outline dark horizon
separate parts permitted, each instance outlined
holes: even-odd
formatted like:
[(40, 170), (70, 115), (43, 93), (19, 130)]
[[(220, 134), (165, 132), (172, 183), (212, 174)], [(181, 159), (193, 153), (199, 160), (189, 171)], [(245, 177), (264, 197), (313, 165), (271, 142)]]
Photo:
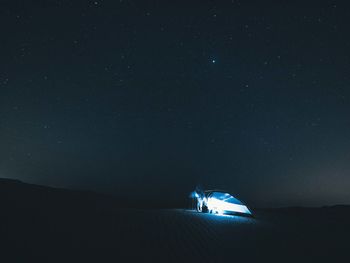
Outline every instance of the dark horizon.
[[(148, 195), (143, 196), (133, 195), (121, 195), (117, 193), (110, 193), (102, 192), (86, 189), (67, 188), (61, 187), (30, 183), (18, 179), (4, 178), (0, 178), (0, 192), (10, 194), (14, 196), (19, 200), (26, 199), (24, 202), (31, 202), (30, 200), (35, 196), (41, 196), (40, 199), (44, 197), (50, 197), (54, 196), (58, 197), (62, 196), (62, 202), (71, 201), (78, 199), (87, 203), (87, 204), (92, 201), (98, 201), (102, 207), (113, 204), (119, 204), (115, 208), (131, 210), (154, 210), (163, 209), (167, 210), (172, 209), (189, 210), (187, 211), (193, 210), (193, 203), (195, 200), (191, 195), (192, 193), (174, 197), (172, 200), (171, 196), (166, 196), (162, 199), (153, 197)], [(263, 211), (292, 211), (295, 209), (319, 209), (350, 208), (350, 204), (340, 203), (318, 205), (294, 203), (287, 205), (260, 206), (256, 206), (253, 201), (248, 203), (244, 202), (253, 213), (259, 213)], [(225, 191), (222, 189), (210, 189), (212, 190)], [(241, 199), (241, 196), (234, 196)], [(37, 205), (33, 203), (32, 205)]]
[(3, 35), (0, 70), (0, 177), (18, 179), (24, 182), (63, 188), (88, 190), (133, 198), (144, 198), (171, 202), (182, 199), (198, 185), (208, 188), (225, 189), (253, 206), (265, 207), (286, 206), (317, 206), (341, 204), (350, 204), (350, 150), (350, 99), (349, 56), (350, 36), (348, 32), (350, 4), (346, 1), (295, 1), (291, 2), (267, 1), (256, 3), (244, 1), (179, 1), (175, 3), (160, 1), (69, 0), (16, 1), (5, 0), (0, 3), (0, 17)]

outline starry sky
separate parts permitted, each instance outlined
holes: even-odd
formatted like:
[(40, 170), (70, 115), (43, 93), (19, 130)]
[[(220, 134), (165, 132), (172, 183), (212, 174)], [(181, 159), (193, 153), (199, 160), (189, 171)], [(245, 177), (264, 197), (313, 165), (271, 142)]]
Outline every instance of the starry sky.
[(1, 49), (0, 74), (0, 177), (19, 179), (25, 182), (76, 189), (86, 189), (113, 194), (153, 199), (174, 200), (185, 195), (197, 185), (228, 190), (255, 206), (316, 205), (350, 203), (350, 21), (348, 1), (174, 1), (98, 0), (94, 1), (42, 0), (3, 0), (0, 4)]

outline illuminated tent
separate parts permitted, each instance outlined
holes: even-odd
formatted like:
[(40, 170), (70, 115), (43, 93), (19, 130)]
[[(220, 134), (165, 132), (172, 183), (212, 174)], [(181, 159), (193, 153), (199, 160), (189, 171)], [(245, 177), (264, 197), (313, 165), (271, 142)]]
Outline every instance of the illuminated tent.
[(193, 191), (192, 197), (196, 200), (196, 210), (200, 212), (207, 212), (217, 214), (239, 214), (252, 215), (252, 214), (248, 207), (239, 200), (228, 193), (223, 191), (217, 190), (199, 191)]

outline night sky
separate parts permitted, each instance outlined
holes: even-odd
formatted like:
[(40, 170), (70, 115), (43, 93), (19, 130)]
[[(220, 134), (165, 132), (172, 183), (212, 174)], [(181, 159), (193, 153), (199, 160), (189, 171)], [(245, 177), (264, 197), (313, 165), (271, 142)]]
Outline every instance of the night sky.
[(87, 189), (104, 193), (153, 199), (173, 200), (186, 195), (198, 184), (206, 188), (226, 189), (254, 206), (315, 205), (350, 203), (350, 4), (346, 1), (156, 1), (98, 0), (94, 1), (48, 0), (2, 0), (0, 6), (1, 47), (0, 56), (0, 177), (19, 179), (25, 182), (76, 189)]

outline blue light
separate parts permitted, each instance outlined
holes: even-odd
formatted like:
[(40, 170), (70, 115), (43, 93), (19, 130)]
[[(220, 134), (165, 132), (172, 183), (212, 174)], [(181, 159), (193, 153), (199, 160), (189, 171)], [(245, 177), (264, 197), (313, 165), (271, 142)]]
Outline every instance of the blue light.
[(199, 196), (197, 192), (193, 191), (192, 193), (191, 191), (190, 197), (195, 198), (199, 198)]
[(245, 205), (239, 200), (227, 193), (219, 191), (204, 191), (198, 192), (197, 190), (191, 193), (191, 197), (196, 200), (196, 210), (200, 212), (204, 211), (208, 211), (210, 213), (218, 215), (222, 215), (236, 213), (244, 214), (248, 215), (252, 215), (251, 211), (250, 211), (246, 205)]
[(249, 209), (244, 205), (231, 203), (224, 200), (220, 200), (215, 198), (209, 198), (207, 202), (207, 204), (208, 210), (214, 213), (220, 214), (224, 214), (228, 212), (234, 212), (252, 215)]

